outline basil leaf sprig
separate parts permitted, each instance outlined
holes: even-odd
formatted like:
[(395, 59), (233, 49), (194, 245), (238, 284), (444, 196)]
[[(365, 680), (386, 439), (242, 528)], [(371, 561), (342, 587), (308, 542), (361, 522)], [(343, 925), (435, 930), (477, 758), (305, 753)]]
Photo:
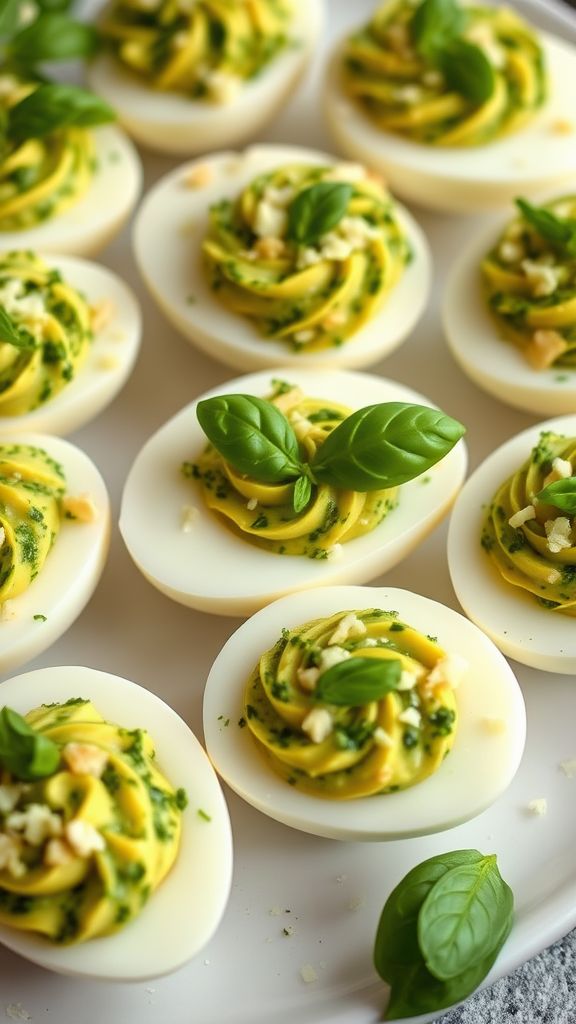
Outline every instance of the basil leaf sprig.
[(439, 1010), (465, 998), (479, 985), (491, 968), (510, 931), (513, 917), (513, 893), (501, 876), (494, 855), (485, 856), (475, 850), (457, 850), (430, 858), (411, 870), (393, 891), (383, 909), (375, 939), (374, 960), (377, 971), (392, 987), (385, 1019), (396, 1019)]
[(72, 125), (86, 127), (98, 125), (115, 119), (115, 114), (111, 107), (94, 94), (77, 86), (52, 83), (44, 83), (9, 110), (7, 132), (10, 138), (18, 144), (29, 138), (42, 138), (61, 128)]
[(88, 57), (93, 55), (98, 47), (98, 35), (92, 26), (76, 21), (63, 12), (56, 10), (43, 13), (34, 21), (15, 35), (7, 47), (7, 58), (21, 68), (31, 68), (42, 62), (66, 60), (79, 57)]
[(287, 238), (300, 245), (311, 246), (339, 223), (346, 212), (353, 190), (352, 186), (346, 183), (326, 181), (317, 183), (303, 190), (294, 198), (288, 210)]
[(352, 657), (330, 667), (319, 676), (313, 695), (314, 701), (340, 706), (353, 707), (379, 700), (397, 688), (401, 675), (401, 663), (399, 659), (379, 659), (359, 657)]
[(3, 39), (12, 35), (18, 27), (20, 16), (21, 0), (4, 0), (0, 5), (0, 38)]
[(443, 74), (449, 87), (475, 104), (482, 104), (492, 95), (496, 82), (494, 70), (488, 58), (480, 47), (462, 37), (462, 33), (466, 26), (467, 14), (455, 0), (423, 0), (411, 19), (411, 35), (416, 50), (423, 59), (436, 66)]
[(576, 477), (572, 476), (558, 480), (548, 485), (536, 494), (536, 499), (540, 502), (548, 504), (570, 514), (576, 514)]
[(466, 16), (463, 10), (455, 0), (424, 0), (417, 8), (411, 20), (411, 32), (413, 41), (418, 53), (426, 59), (434, 60), (437, 54), (443, 50), (447, 44), (459, 35), (465, 26)]
[(53, 774), (60, 761), (60, 749), (53, 741), (32, 729), (21, 715), (7, 707), (3, 707), (0, 713), (0, 764), (17, 779), (23, 781), (33, 781)]
[(475, 104), (480, 104), (486, 101), (493, 93), (495, 86), (495, 73), (492, 65), (482, 49), (478, 46), (462, 38), (456, 38), (445, 48), (439, 60), (440, 66), (449, 87)]
[(533, 205), (523, 198), (516, 198), (515, 202), (525, 221), (545, 240), (561, 250), (565, 251), (568, 256), (576, 257), (576, 219), (560, 217), (545, 207)]
[[(206, 399), (197, 405), (197, 418), (208, 439), (224, 459), (238, 471), (264, 483), (281, 483), (295, 480), (295, 511), (301, 511), (312, 495), (312, 483), (322, 483), (342, 489), (363, 492), (396, 487), (415, 478), (442, 459), (465, 433), (465, 426), (438, 410), (415, 404), (393, 402), (369, 406), (352, 413), (328, 435), (309, 463), (302, 461), (297, 438), (290, 423), (281, 411), (269, 402), (249, 395), (235, 394)], [(306, 477), (311, 484), (300, 482)]]
[(0, 343), (7, 343), (17, 348), (26, 349), (35, 347), (35, 343), (32, 335), (25, 331), (21, 331), (14, 323), (3, 307), (0, 306)]

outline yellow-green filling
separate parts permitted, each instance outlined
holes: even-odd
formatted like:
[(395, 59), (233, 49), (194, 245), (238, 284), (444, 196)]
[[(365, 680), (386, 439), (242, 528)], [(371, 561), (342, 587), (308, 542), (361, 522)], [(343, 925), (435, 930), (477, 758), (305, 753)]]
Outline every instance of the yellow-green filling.
[(291, 4), (286, 0), (247, 0), (231, 3), (227, 0), (159, 0), (151, 5), (143, 0), (115, 0), (106, 10), (100, 27), (120, 61), (159, 90), (170, 90), (184, 93), (195, 99), (224, 103), (231, 100), (243, 83), (257, 76), (288, 43), (292, 14)]
[(54, 396), (72, 380), (87, 355), (92, 335), (90, 310), (83, 296), (67, 283), (58, 271), (53, 270), (33, 252), (10, 252), (0, 257), (0, 304), (27, 344), (23, 348), (0, 340), (0, 416), (18, 416), (31, 411)]
[[(314, 484), (310, 501), (302, 512), (294, 512), (294, 483), (263, 483), (237, 473), (213, 446), (209, 445), (189, 471), (198, 479), (206, 505), (221, 516), (224, 523), (243, 538), (271, 552), (288, 555), (303, 555), (315, 559), (327, 559), (334, 551), (335, 546), (372, 531), (396, 505), (398, 487), (361, 493), (324, 484)], [(304, 396), (299, 388), (289, 387), (286, 391), (281, 383), (271, 402), (281, 409), (294, 430), (299, 442), (303, 459), (310, 460), (326, 437), (353, 411), (340, 404)]]
[[(292, 165), (259, 176), (246, 187), (236, 201), (223, 200), (210, 210), (210, 228), (202, 248), (207, 275), (217, 299), (234, 312), (249, 318), (264, 339), (283, 340), (302, 352), (315, 352), (343, 344), (374, 316), (401, 276), (411, 255), (391, 197), (380, 180), (368, 176), (360, 167)], [(311, 244), (299, 244), (288, 236), (290, 209), (296, 198), (315, 185), (328, 182), (348, 182), (352, 192), (339, 221)]]
[[(116, 931), (137, 915), (171, 868), (178, 851), (185, 794), (174, 790), (156, 766), (153, 742), (145, 729), (128, 730), (105, 720), (88, 700), (72, 699), (64, 704), (43, 705), (25, 715), (29, 726), (61, 747), (61, 762), (54, 774), (23, 786), (5, 771), (0, 777), (0, 856), (6, 863), (0, 874), (0, 922), (20, 930), (37, 932), (58, 943), (79, 942)], [(25, 823), (33, 804), (50, 810), (49, 825), (27, 836)], [(88, 853), (78, 848), (77, 825), (88, 834), (88, 846), (97, 847)], [(104, 763), (95, 770), (81, 762), (94, 756), (94, 747)], [(17, 793), (17, 802), (8, 810), (11, 794)], [(80, 745), (69, 754), (68, 744)]]
[(368, 25), (346, 40), (342, 64), (342, 87), (380, 129), (403, 135), (417, 142), (441, 146), (473, 146), (485, 144), (500, 136), (518, 131), (534, 115), (546, 98), (546, 77), (542, 49), (534, 32), (513, 10), (500, 5), (493, 8), (476, 6), (464, 7), (465, 19), (461, 38), (479, 47), (490, 62), (494, 76), (494, 88), (484, 101), (476, 102), (448, 84), (437, 63), (423, 56), (413, 43), (412, 20), (419, 5), (402, 0), (393, 0), (379, 7)]
[[(304, 792), (331, 799), (350, 799), (391, 792), (417, 784), (437, 770), (452, 747), (457, 723), (457, 709), (453, 690), (440, 673), (430, 675), (446, 656), (434, 638), (425, 636), (399, 620), (397, 612), (371, 609), (353, 612), (345, 611), (306, 623), (293, 630), (284, 630), (276, 645), (262, 656), (246, 684), (243, 719), (270, 766), (289, 784)], [(348, 706), (323, 704), (313, 696), (323, 672), (322, 663), (327, 656), (334, 658), (344, 661), (347, 657), (401, 661), (402, 685), (380, 699)], [(329, 715), (329, 733), (322, 739), (311, 739), (308, 715), (320, 708)], [(345, 636), (336, 644), (337, 629)], [(313, 679), (319, 665), (321, 675)]]

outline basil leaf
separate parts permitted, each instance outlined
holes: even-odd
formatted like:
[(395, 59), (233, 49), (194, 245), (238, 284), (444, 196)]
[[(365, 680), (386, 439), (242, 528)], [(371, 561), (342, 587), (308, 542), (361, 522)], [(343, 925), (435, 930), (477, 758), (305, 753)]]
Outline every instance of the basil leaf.
[(26, 349), (35, 347), (35, 343), (32, 335), (28, 332), (22, 331), (16, 326), (3, 307), (0, 306), (0, 342), (8, 343), (17, 348)]
[(500, 935), (511, 918), (513, 907), (512, 891), (502, 878), (498, 869), (495, 855), (491, 855), (474, 864), (466, 864), (451, 868), (434, 885), (422, 905), (418, 919), (418, 942), (428, 970), (441, 981), (447, 981), (465, 973), (491, 954)]
[(65, 126), (88, 126), (97, 125), (115, 119), (115, 112), (93, 93), (75, 86), (50, 83), (41, 85), (34, 91), (9, 110), (8, 134), (17, 143), (22, 142), (29, 138), (41, 138)]
[(0, 37), (11, 36), (18, 27), (20, 14), (21, 0), (3, 0), (0, 4)]
[(569, 255), (576, 256), (576, 220), (571, 218), (560, 218), (551, 211), (543, 207), (538, 207), (521, 198), (516, 198), (515, 202), (521, 212), (524, 219), (543, 239), (560, 248), (565, 250)]
[(324, 703), (349, 707), (360, 706), (371, 701), (376, 701), (397, 688), (401, 675), (401, 663), (399, 659), (380, 659), (357, 657), (352, 657), (332, 666), (319, 676), (313, 695), (315, 700)]
[(32, 65), (40, 62), (90, 56), (96, 51), (98, 44), (97, 34), (91, 26), (72, 20), (67, 14), (59, 12), (49, 12), (40, 15), (35, 21), (20, 32), (11, 40), (8, 50), (10, 56), (19, 66)]
[(494, 91), (496, 80), (494, 68), (480, 47), (463, 39), (453, 39), (443, 50), (439, 58), (439, 64), (450, 88), (475, 104), (481, 104), (487, 101)]
[(320, 182), (300, 192), (291, 203), (288, 212), (287, 238), (301, 245), (311, 245), (338, 224), (346, 212), (353, 190), (351, 184), (336, 182)]
[(271, 483), (285, 481), (303, 474), (297, 438), (287, 419), (276, 407), (266, 400), (242, 394), (232, 394), (207, 399), (199, 403), (196, 410), (199, 423), (212, 445), (238, 472), (243, 473), (259, 481)]
[(39, 8), (44, 11), (61, 11), (68, 10), (72, 4), (72, 0), (35, 0)]
[(308, 476), (304, 475), (299, 477), (295, 484), (294, 489), (293, 503), (294, 511), (298, 514), (306, 508), (310, 500), (312, 489), (312, 485)]
[(423, 0), (416, 10), (411, 20), (410, 27), (413, 42), (417, 51), (423, 58), (434, 61), (437, 56), (443, 49), (448, 41), (452, 39), (460, 33), (464, 27), (466, 20), (466, 15), (455, 0)]
[(447, 454), (464, 434), (465, 427), (439, 410), (414, 404), (391, 402), (366, 407), (355, 412), (335, 428), (327, 437), (313, 459), (310, 467), (317, 481), (361, 492), (398, 486), (416, 477), (427, 470)]
[(56, 770), (60, 761), (60, 748), (48, 738), (31, 729), (23, 717), (8, 707), (4, 707), (0, 712), (0, 763), (16, 778), (23, 781), (30, 781), (50, 775)]
[(570, 477), (555, 481), (544, 488), (535, 496), (539, 502), (549, 504), (561, 510), (572, 514), (576, 513), (576, 477)]

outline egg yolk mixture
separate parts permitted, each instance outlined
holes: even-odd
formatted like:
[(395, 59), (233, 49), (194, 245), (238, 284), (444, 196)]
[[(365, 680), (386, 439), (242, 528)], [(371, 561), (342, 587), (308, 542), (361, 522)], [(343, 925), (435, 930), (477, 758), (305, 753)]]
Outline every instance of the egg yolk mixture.
[[(556, 243), (542, 234), (534, 225), (520, 215), (513, 219), (482, 263), (481, 270), (488, 304), (503, 337), (517, 345), (533, 369), (544, 370), (551, 366), (576, 366), (576, 230), (573, 249), (569, 242), (570, 225), (576, 229), (576, 196), (564, 196), (539, 208), (540, 215), (551, 214), (559, 232), (565, 229), (567, 244), (562, 244), (560, 234)], [(546, 219), (542, 227), (546, 232)]]
[[(312, 352), (341, 345), (373, 317), (402, 274), (411, 257), (410, 248), (398, 220), (393, 201), (380, 179), (370, 175), (361, 165), (346, 164), (329, 167), (296, 165), (283, 167), (255, 178), (234, 202), (224, 199), (210, 210), (210, 227), (202, 249), (210, 284), (218, 299), (232, 311), (249, 318), (264, 338), (287, 341), (293, 349)], [(332, 217), (325, 219), (324, 199), (335, 204), (327, 208)], [(331, 193), (325, 188), (329, 182), (335, 187)]]
[[(228, 463), (212, 445), (208, 446), (196, 463), (184, 463), (183, 473), (198, 479), (206, 505), (223, 517), (224, 523), (245, 539), (269, 551), (286, 555), (303, 555), (315, 559), (326, 559), (338, 550), (337, 545), (372, 531), (396, 505), (398, 488), (375, 490), (364, 493), (342, 489), (323, 483), (313, 485), (311, 498), (304, 510), (298, 513), (294, 511), (294, 483), (263, 483), (240, 474)], [(298, 439), (304, 459), (311, 459), (329, 433), (351, 414), (352, 410), (336, 403), (306, 397), (299, 388), (278, 381), (276, 391), (270, 400), (286, 416)]]
[(232, 3), (227, 0), (115, 0), (105, 11), (100, 28), (123, 64), (147, 80), (153, 88), (183, 92), (192, 98), (220, 104), (232, 101), (245, 82), (257, 76), (289, 42), (292, 9), (288, 0), (248, 0)]
[[(238, 724), (248, 727), (267, 762), (286, 782), (305, 793), (332, 799), (350, 799), (392, 792), (417, 784), (437, 770), (452, 747), (457, 723), (457, 709), (453, 687), (457, 669), (433, 637), (427, 637), (401, 621), (396, 611), (372, 610), (345, 611), (283, 631), (275, 646), (263, 655), (246, 684), (243, 717)], [(398, 663), (396, 686), (383, 695), (369, 700), (363, 676), (367, 668), (373, 673), (388, 666), (391, 661)], [(329, 675), (347, 674), (347, 692), (332, 687), (327, 699), (321, 695), (323, 679)]]
[(36, 932), (58, 943), (80, 942), (115, 931), (137, 915), (173, 865), (178, 852), (182, 809), (187, 805), (184, 790), (174, 790), (157, 768), (152, 740), (144, 729), (127, 729), (106, 721), (89, 701), (75, 697), (63, 704), (43, 705), (24, 716), (29, 726), (60, 749), (60, 764), (50, 776), (25, 783), (0, 767), (0, 923), (19, 929)]
[[(0, 232), (24, 230), (56, 216), (71, 206), (82, 196), (89, 186), (95, 168), (93, 146), (90, 133), (83, 128), (63, 127), (40, 138), (32, 138), (17, 142), (10, 138), (9, 129), (6, 138), (6, 144), (0, 155)], [(2, 74), (0, 78), (0, 114), (5, 118), (10, 109), (35, 90), (33, 84), (20, 82), (10, 75)]]
[(543, 432), (529, 459), (498, 489), (484, 519), (481, 542), (502, 579), (534, 596), (543, 607), (572, 616), (576, 616), (576, 549), (574, 537), (574, 517), (572, 511), (554, 506), (544, 498), (540, 500), (537, 495), (545, 486), (565, 480), (566, 494), (576, 489), (574, 474), (576, 466), (576, 440), (550, 432)]
[[(499, 136), (517, 131), (533, 116), (546, 99), (546, 76), (542, 51), (535, 33), (515, 12), (499, 4), (493, 8), (478, 6), (457, 8), (449, 20), (452, 24), (440, 26), (434, 37), (419, 10), (426, 5), (402, 0), (394, 0), (379, 8), (367, 26), (347, 39), (344, 49), (342, 67), (342, 87), (360, 106), (366, 115), (381, 129), (403, 135), (417, 142), (442, 146), (473, 146), (485, 144)], [(453, 27), (456, 17), (459, 21), (459, 32)], [(476, 49), (471, 55), (470, 44)]]
[(0, 256), (0, 307), (9, 316), (17, 336), (11, 343), (0, 336), (0, 416), (17, 416), (31, 411), (54, 396), (72, 380), (87, 355), (92, 337), (91, 313), (84, 297), (67, 283), (58, 271), (52, 269), (32, 252), (10, 252)]

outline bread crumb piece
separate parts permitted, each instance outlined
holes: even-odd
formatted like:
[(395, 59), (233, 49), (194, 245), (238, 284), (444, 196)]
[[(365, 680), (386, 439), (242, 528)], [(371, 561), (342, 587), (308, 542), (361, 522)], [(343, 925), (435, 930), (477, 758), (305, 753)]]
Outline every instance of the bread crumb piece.
[(208, 185), (214, 179), (214, 169), (208, 163), (202, 163), (195, 166), (183, 177), (183, 184), (188, 188), (202, 188)]
[(90, 494), (86, 493), (76, 496), (67, 496), (62, 499), (61, 505), (62, 513), (66, 518), (73, 519), (86, 523), (95, 521), (98, 516), (98, 510)]
[(568, 119), (558, 119), (552, 122), (551, 129), (555, 134), (564, 135), (568, 135), (574, 133), (574, 126)]
[(318, 980), (318, 976), (313, 966), (309, 964), (304, 964), (300, 969), (300, 974), (303, 981), (307, 984), (313, 983)]
[(294, 935), (294, 931), (295, 931), (294, 927), (290, 925), (288, 925), (283, 928), (283, 932), (284, 936), (288, 937), (292, 937)]
[(109, 300), (105, 299), (97, 303), (90, 308), (91, 326), (94, 333), (98, 333), (110, 322), (114, 315), (115, 309), (114, 304)]
[(544, 816), (547, 812), (547, 800), (544, 798), (536, 798), (528, 802), (527, 808), (529, 812), (537, 816)]

